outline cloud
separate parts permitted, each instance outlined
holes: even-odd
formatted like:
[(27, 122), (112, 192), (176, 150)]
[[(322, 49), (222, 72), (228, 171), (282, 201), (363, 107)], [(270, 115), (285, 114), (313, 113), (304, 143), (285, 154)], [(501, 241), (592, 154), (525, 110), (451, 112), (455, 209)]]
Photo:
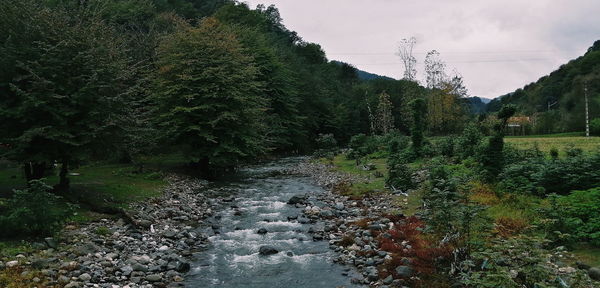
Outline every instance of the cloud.
[(298, 33), (304, 40), (321, 44), (330, 59), (348, 62), (363, 70), (400, 79), (403, 73), (403, 67), (395, 54), (398, 41), (403, 38), (414, 36), (418, 39), (415, 56), (421, 64), (418, 68), (422, 79), (422, 65), (426, 52), (433, 49), (438, 50), (450, 69), (455, 68), (461, 73), (471, 94), (491, 98), (510, 92), (547, 74), (566, 62), (583, 54), (594, 41), (600, 39), (600, 16), (600, 1), (590, 0), (540, 0), (530, 1), (514, 0), (492, 1), (458, 0), (454, 1), (414, 0), (254, 0), (246, 2), (253, 8), (258, 4), (276, 5), (279, 9), (285, 25)]

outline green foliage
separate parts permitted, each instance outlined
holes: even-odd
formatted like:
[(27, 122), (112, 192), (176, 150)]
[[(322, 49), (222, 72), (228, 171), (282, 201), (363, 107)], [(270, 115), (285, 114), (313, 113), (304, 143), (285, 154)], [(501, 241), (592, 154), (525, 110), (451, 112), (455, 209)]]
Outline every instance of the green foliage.
[(498, 186), (502, 192), (528, 193), (538, 195), (543, 195), (553, 193), (566, 195), (572, 190), (587, 189), (600, 186), (600, 153), (595, 153), (591, 155), (584, 155), (579, 152), (574, 152), (571, 157), (560, 159), (547, 159), (540, 157), (531, 157), (515, 163), (506, 166), (499, 178), (502, 179)]
[(469, 157), (474, 156), (477, 148), (481, 142), (483, 138), (483, 134), (482, 134), (478, 125), (474, 123), (469, 123), (464, 129), (460, 136), (457, 140), (456, 147), (457, 152), (463, 160)]
[(437, 152), (438, 155), (440, 155), (448, 157), (453, 157), (455, 154), (455, 142), (454, 137), (443, 137), (436, 142), (435, 148)]
[(571, 192), (569, 195), (558, 197), (557, 202), (561, 207), (561, 217), (565, 228), (562, 232), (572, 235), (576, 240), (589, 242), (591, 244), (600, 247), (600, 187), (587, 190), (579, 190)]
[(592, 120), (591, 119), (589, 126), (590, 130), (590, 134), (596, 136), (600, 136), (600, 118), (596, 118)]
[(60, 197), (50, 192), (52, 188), (39, 180), (31, 180), (29, 188), (22, 190), (15, 190), (12, 198), (8, 199), (5, 205), (0, 205), (0, 236), (6, 237), (10, 236), (12, 237), (20, 235), (45, 236), (50, 235), (62, 227), (62, 225), (73, 213), (73, 208), (62, 202)]
[(490, 181), (494, 181), (499, 173), (501, 172), (504, 165), (504, 156), (503, 152), (504, 144), (504, 130), (507, 124), (508, 119), (513, 116), (516, 111), (516, 107), (513, 105), (506, 105), (501, 108), (497, 115), (498, 120), (493, 127), (493, 135), (488, 138), (488, 144), (480, 158), (483, 169), (483, 175), (486, 180)]
[(191, 27), (177, 32), (162, 41), (158, 49), (157, 72), (155, 84), (156, 96), (160, 104), (159, 124), (165, 135), (174, 144), (183, 145), (191, 160), (198, 161), (210, 167), (235, 167), (239, 161), (260, 155), (265, 149), (261, 114), (264, 108), (264, 100), (259, 93), (260, 82), (256, 81), (258, 71), (251, 57), (245, 54), (243, 48), (232, 30), (213, 18), (207, 18), (197, 27)]
[(401, 190), (407, 192), (405, 191), (409, 189), (414, 188), (415, 183), (413, 183), (412, 176), (413, 171), (399, 156), (398, 154), (393, 154), (395, 155), (389, 157), (387, 162), (388, 170), (388, 174), (385, 180), (387, 186), (392, 188)]
[(0, 22), (0, 29), (3, 33), (0, 49), (2, 70), (0, 74), (0, 94), (7, 95), (6, 101), (0, 101), (0, 141), (10, 147), (3, 156), (15, 161), (40, 163), (58, 161), (66, 165), (77, 162), (92, 153), (97, 155), (110, 150), (114, 143), (110, 141), (121, 130), (116, 124), (122, 106), (123, 81), (130, 76), (126, 57), (121, 47), (123, 43), (113, 29), (89, 11), (70, 11), (61, 8), (49, 9), (41, 6), (40, 1), (2, 1), (0, 5), (3, 16)]
[(564, 251), (559, 250), (551, 251), (544, 249), (544, 245), (547, 241), (543, 239), (531, 237), (516, 237), (505, 239), (501, 238), (493, 240), (492, 244), (471, 254), (471, 258), (460, 263), (459, 282), (466, 287), (487, 287), (491, 288), (500, 287), (514, 288), (525, 287), (577, 287), (582, 288), (595, 287), (584, 271), (576, 270), (568, 275), (559, 270), (558, 262), (564, 261)]
[(361, 133), (357, 135), (352, 136), (348, 145), (350, 149), (349, 153), (347, 155), (348, 159), (359, 159), (368, 155), (374, 153), (378, 150), (378, 142), (376, 137), (366, 135)]
[(410, 103), (412, 110), (412, 116), (413, 122), (411, 130), (412, 148), (418, 155), (423, 145), (424, 138), (425, 122), (425, 114), (427, 109), (425, 100), (421, 99), (415, 99)]

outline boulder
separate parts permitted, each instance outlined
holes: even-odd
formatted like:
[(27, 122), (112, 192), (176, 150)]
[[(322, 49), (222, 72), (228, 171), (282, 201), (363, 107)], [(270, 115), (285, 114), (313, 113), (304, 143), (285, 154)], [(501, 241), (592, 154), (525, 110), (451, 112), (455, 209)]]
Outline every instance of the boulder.
[(51, 237), (48, 237), (44, 239), (45, 244), (50, 248), (56, 249), (58, 246), (58, 244), (55, 239)]
[(412, 274), (412, 268), (408, 266), (399, 266), (397, 267), (396, 267), (395, 271), (398, 276), (403, 278), (410, 277)]
[(273, 247), (272, 246), (264, 245), (266, 246), (261, 246), (259, 249), (259, 254), (265, 256), (271, 255), (279, 253), (279, 251)]
[(287, 204), (291, 205), (302, 204), (306, 201), (306, 196), (302, 195), (294, 195), (296, 196), (292, 196), (288, 201)]
[(150, 275), (149, 275), (145, 277), (146, 281), (153, 282), (158, 282), (162, 280), (162, 276), (159, 274), (152, 274)]
[(260, 228), (257, 232), (257, 234), (259, 234), (263, 235), (268, 233), (268, 231), (264, 228)]
[(598, 267), (593, 267), (588, 270), (588, 274), (590, 277), (591, 278), (595, 280), (600, 281), (600, 268)]

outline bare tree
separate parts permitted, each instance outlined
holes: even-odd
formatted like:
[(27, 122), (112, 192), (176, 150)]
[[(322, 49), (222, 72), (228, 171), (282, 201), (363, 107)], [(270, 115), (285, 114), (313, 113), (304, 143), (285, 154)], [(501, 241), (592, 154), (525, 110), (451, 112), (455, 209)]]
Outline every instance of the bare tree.
[(413, 54), (413, 49), (416, 43), (416, 37), (412, 37), (407, 39), (402, 39), (399, 44), (398, 51), (396, 54), (400, 57), (403, 63), (405, 70), (403, 79), (411, 81), (416, 81), (416, 72), (417, 74), (416, 65), (417, 61)]
[(439, 52), (435, 50), (430, 50), (432, 51), (428, 52), (424, 62), (425, 66), (426, 80), (427, 88), (434, 88), (441, 89), (447, 77), (445, 71), (446, 64), (441, 60)]
[(379, 96), (379, 101), (377, 109), (378, 130), (384, 135), (388, 134), (390, 132), (394, 129), (394, 118), (392, 112), (393, 105), (390, 98), (390, 95), (383, 91)]

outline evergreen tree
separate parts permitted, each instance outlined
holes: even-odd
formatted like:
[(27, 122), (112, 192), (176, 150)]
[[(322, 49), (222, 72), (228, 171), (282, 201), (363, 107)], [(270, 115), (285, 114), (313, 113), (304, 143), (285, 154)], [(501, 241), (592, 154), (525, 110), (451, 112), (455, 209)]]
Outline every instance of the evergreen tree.
[(69, 165), (88, 157), (110, 149), (112, 136), (120, 132), (115, 120), (122, 106), (121, 92), (123, 88), (123, 80), (129, 78), (126, 59), (121, 50), (122, 41), (109, 26), (89, 11), (68, 11), (61, 8), (49, 9), (44, 7), (37, 1), (20, 1), (16, 2), (2, 1), (0, 5), (3, 16), (0, 25), (1, 36), (0, 53), (3, 57), (3, 72), (0, 78), (0, 85), (4, 99), (0, 103), (0, 128), (3, 132), (0, 141), (10, 147), (3, 156), (23, 163), (27, 180), (43, 177), (43, 170), (55, 161), (61, 164), (59, 189), (68, 188), (67, 174)]
[(417, 155), (420, 154), (424, 139), (425, 121), (426, 111), (427, 107), (425, 101), (419, 98), (414, 100), (410, 103), (411, 105), (413, 115), (413, 125), (411, 129), (412, 148)]

